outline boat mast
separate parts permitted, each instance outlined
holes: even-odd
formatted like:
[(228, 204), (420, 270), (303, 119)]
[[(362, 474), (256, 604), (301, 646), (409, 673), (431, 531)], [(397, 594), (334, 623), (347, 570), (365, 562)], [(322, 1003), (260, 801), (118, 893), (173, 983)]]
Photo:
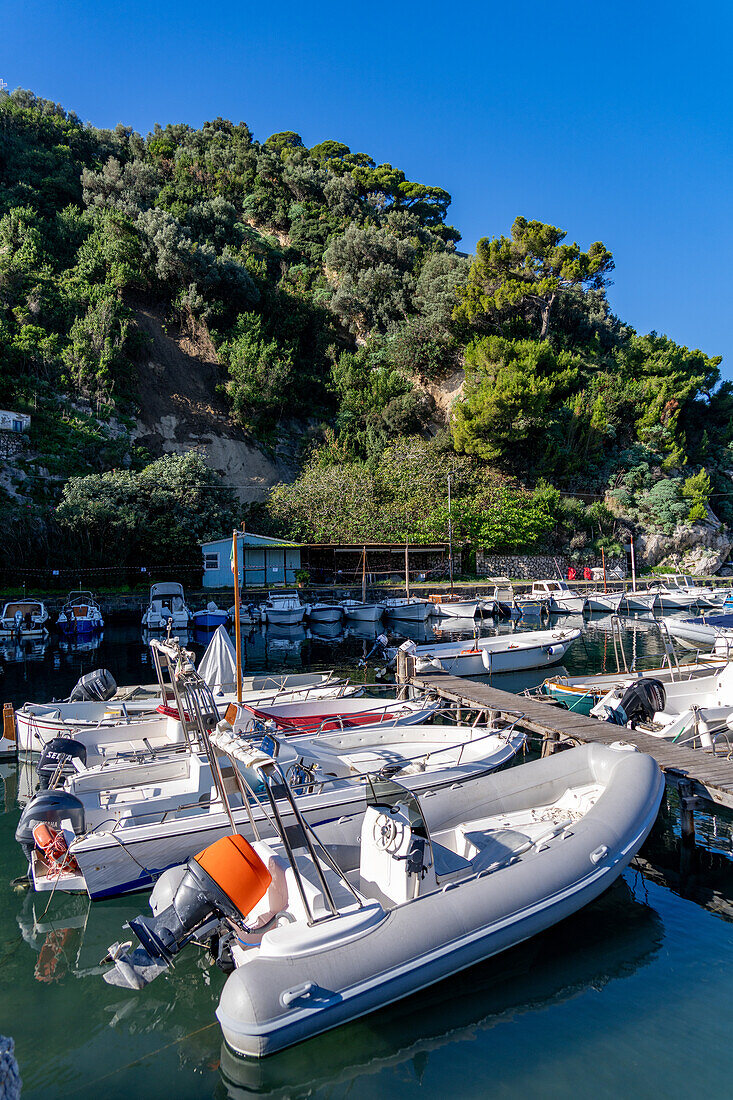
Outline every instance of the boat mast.
[(634, 541), (633, 536), (630, 536), (630, 549), (631, 557), (632, 579), (632, 591), (636, 593), (636, 575), (635, 564)]
[(603, 571), (604, 593), (607, 592), (606, 567), (605, 560), (605, 554), (604, 549), (605, 548), (601, 547), (602, 561)]
[(409, 544), (406, 537), (405, 548), (405, 580), (406, 596), (408, 600), (410, 599), (409, 578)]
[(453, 569), (452, 546), (452, 526), (451, 503), (451, 475), (449, 474), (447, 478), (448, 486), (448, 527), (449, 549), (449, 564), (450, 588), (451, 596), (453, 593)]
[(363, 559), (362, 582), (362, 603), (365, 604), (366, 602), (366, 546), (364, 546), (363, 551)]
[[(236, 662), (236, 677), (237, 699), (238, 703), (242, 703), (242, 673), (241, 650), (241, 623), (238, 554), (238, 531), (234, 528), (233, 535), (232, 566), (234, 587), (235, 627)], [(244, 538), (243, 540), (243, 555), (244, 553)]]

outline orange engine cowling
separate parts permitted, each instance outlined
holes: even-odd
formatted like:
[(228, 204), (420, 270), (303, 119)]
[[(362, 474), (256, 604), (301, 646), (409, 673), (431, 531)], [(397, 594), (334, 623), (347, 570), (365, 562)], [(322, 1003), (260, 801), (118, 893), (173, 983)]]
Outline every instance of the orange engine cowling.
[(194, 856), (196, 862), (226, 895), (239, 912), (244, 916), (251, 911), (264, 895), (272, 882), (272, 876), (263, 862), (246, 839), (238, 834), (222, 838)]

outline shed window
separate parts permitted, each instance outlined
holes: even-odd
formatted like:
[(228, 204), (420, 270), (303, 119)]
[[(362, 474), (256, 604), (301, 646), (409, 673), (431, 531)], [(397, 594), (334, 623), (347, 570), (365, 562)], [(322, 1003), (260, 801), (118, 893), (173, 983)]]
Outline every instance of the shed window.
[(206, 552), (204, 555), (204, 570), (219, 570), (219, 552)]

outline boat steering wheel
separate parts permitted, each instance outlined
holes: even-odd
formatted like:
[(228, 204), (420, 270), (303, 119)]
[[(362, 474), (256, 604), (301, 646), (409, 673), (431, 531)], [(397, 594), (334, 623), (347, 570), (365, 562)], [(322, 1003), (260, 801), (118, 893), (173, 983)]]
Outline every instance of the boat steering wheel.
[(376, 846), (380, 851), (394, 852), (399, 849), (404, 838), (404, 825), (386, 814), (382, 813), (377, 816), (373, 826), (373, 839)]

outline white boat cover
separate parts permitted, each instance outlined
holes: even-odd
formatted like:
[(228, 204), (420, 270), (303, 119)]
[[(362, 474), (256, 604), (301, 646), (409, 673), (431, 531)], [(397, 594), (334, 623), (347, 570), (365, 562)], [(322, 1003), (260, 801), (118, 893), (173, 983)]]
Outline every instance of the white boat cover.
[(214, 633), (198, 667), (199, 674), (215, 693), (230, 693), (236, 691), (236, 655), (234, 646), (224, 626), (219, 626)]

